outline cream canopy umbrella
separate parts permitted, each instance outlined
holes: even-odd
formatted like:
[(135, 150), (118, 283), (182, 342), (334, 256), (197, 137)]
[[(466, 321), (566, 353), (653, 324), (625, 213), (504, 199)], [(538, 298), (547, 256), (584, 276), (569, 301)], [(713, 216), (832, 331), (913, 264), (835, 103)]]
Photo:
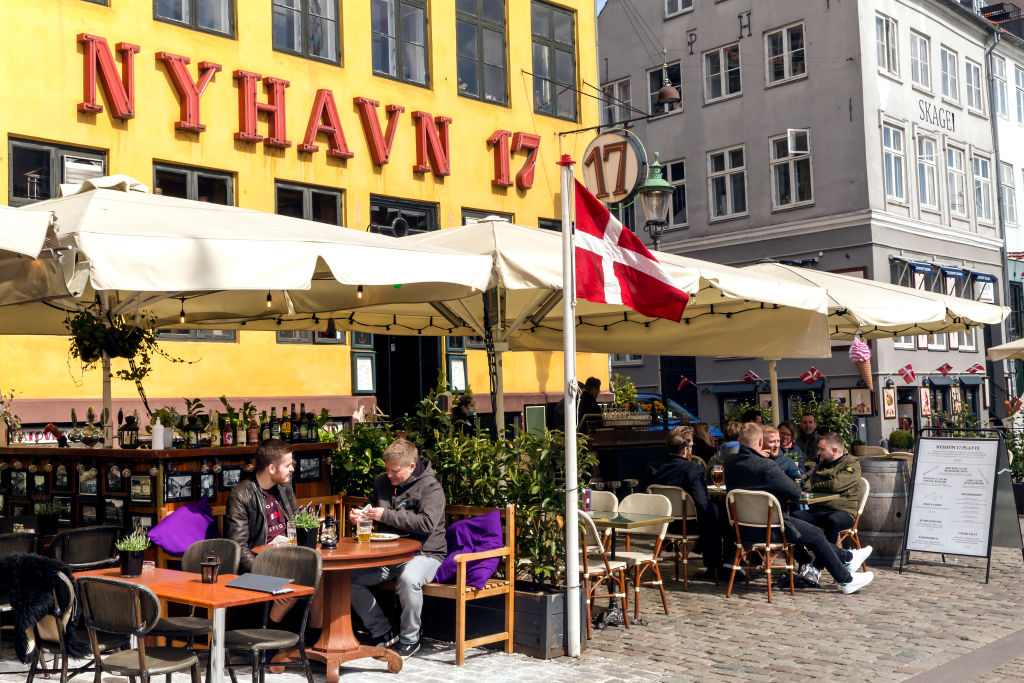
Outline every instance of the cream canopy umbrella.
[(1013, 341), (989, 348), (987, 354), (987, 359), (991, 361), (996, 361), (1014, 359), (1024, 359), (1024, 338)]
[(5, 252), (10, 252), (32, 258), (37, 258), (43, 249), (50, 222), (50, 215), (45, 211), (21, 210), (0, 205), (0, 256)]

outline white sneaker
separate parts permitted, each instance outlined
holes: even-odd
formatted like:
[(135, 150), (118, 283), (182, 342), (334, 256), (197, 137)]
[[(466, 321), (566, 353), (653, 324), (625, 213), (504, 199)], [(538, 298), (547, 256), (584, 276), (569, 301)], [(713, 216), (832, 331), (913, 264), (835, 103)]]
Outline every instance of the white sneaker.
[(808, 582), (816, 585), (819, 584), (820, 576), (820, 570), (814, 567), (812, 563), (808, 563), (803, 566), (798, 575)]
[(843, 594), (851, 594), (858, 591), (872, 582), (874, 577), (873, 572), (867, 571), (865, 572), (852, 573), (852, 578), (850, 582), (844, 584), (840, 584), (840, 588)]
[(851, 574), (858, 571), (864, 562), (870, 555), (873, 549), (871, 546), (865, 546), (864, 548), (852, 550), (852, 558), (849, 562), (845, 563)]

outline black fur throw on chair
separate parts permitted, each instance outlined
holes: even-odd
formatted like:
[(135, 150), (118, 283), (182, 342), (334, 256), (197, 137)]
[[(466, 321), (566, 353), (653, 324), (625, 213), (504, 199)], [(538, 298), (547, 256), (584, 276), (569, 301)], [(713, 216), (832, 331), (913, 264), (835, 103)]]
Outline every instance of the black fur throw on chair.
[[(14, 631), (13, 636), (15, 651), (20, 661), (27, 663), (30, 659), (26, 631), (42, 618), (54, 612), (54, 592), (61, 572), (74, 582), (70, 568), (58, 560), (33, 554), (16, 553), (0, 558), (0, 576), (4, 577), (14, 619)], [(81, 658), (91, 654), (90, 644), (77, 637), (73, 628), (74, 621), (73, 617), (65, 630), (65, 643), (68, 656)]]

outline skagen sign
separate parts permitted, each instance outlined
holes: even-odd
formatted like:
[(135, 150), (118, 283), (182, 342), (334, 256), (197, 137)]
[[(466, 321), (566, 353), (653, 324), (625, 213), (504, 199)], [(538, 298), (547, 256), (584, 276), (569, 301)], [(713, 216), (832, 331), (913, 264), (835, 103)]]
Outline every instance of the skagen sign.
[(955, 112), (945, 108), (940, 107), (925, 100), (919, 99), (920, 120), (948, 131), (953, 132), (955, 128)]

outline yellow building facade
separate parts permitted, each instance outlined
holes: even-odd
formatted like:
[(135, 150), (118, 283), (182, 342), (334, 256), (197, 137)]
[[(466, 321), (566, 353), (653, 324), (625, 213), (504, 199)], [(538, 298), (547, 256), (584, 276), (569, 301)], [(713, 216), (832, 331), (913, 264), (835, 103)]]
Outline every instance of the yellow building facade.
[[(11, 206), (56, 196), (59, 183), (97, 175), (128, 174), (162, 193), (333, 222), (351, 229), (388, 229), (400, 215), (412, 229), (445, 229), (494, 213), (532, 227), (559, 220), (559, 166), (561, 154), (581, 155), (588, 136), (557, 134), (597, 124), (598, 100), (575, 90), (598, 92), (593, 0), (329, 0), (292, 2), (239, 0), (0, 0), (0, 24), (9, 27), (0, 56), (2, 86), (0, 183)], [(298, 401), (344, 418), (376, 401), (397, 412), (434, 377), (380, 376), (409, 365), (407, 357), (389, 364), (384, 356), (415, 353), (426, 370), (450, 368), (450, 360), (466, 360), (466, 377), (482, 411), (489, 408), (486, 353), (469, 343), (414, 340), (345, 338), (342, 344), (242, 331), (213, 338), (160, 342), (168, 353), (196, 363), (184, 367), (158, 359), (146, 386), (151, 405), (182, 404), (181, 397), (253, 399), (261, 409)], [(1, 389), (17, 392), (15, 408), (25, 422), (68, 421), (67, 408), (99, 404), (99, 371), (83, 372), (69, 356), (67, 337), (0, 337)], [(518, 413), (524, 404), (556, 400), (562, 391), (562, 358), (556, 353), (505, 354), (506, 409)], [(352, 356), (376, 354), (376, 393), (362, 397), (353, 391)], [(578, 373), (607, 379), (607, 356), (580, 354)], [(114, 380), (115, 409), (139, 406), (134, 385)]]

